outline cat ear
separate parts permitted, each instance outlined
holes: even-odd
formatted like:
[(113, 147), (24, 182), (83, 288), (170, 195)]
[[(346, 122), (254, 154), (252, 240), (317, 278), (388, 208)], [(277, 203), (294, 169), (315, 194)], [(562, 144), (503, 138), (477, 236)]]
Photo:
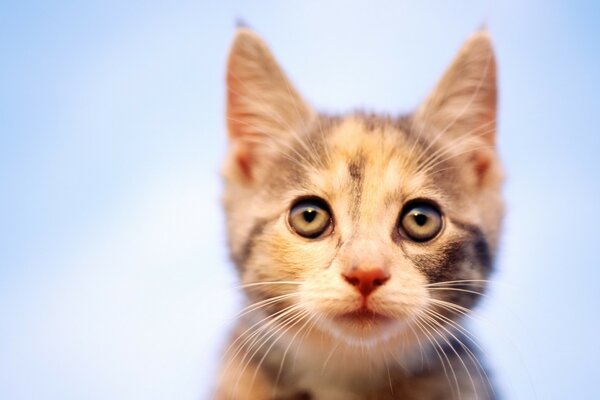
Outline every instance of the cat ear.
[(451, 141), (448, 145), (455, 145), (456, 148), (470, 146), (475, 150), (469, 155), (474, 164), (478, 179), (482, 180), (493, 161), (496, 129), (496, 115), (497, 95), (495, 58), (489, 35), (485, 30), (472, 35), (465, 43), (435, 88), (414, 115), (416, 125), (442, 140)]
[(486, 31), (481, 31), (474, 34), (465, 42), (452, 63), (427, 99), (418, 110), (415, 116), (419, 123), (428, 125), (437, 129), (441, 129), (460, 134), (480, 134), (481, 138), (491, 145), (495, 143), (495, 127), (497, 94), (496, 81), (496, 70), (495, 59), (489, 35)]
[(230, 141), (229, 158), (225, 173), (248, 183), (256, 180), (262, 167), (261, 163), (268, 154), (280, 141), (300, 131), (314, 115), (311, 109), (292, 86), (266, 45), (255, 33), (246, 28), (240, 28), (236, 33), (229, 55), (226, 78), (227, 86), (227, 124)]

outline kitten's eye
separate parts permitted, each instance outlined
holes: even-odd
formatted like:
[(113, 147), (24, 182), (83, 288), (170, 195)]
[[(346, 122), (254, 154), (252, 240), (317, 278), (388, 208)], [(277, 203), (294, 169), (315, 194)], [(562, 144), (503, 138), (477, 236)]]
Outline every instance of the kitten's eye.
[(291, 208), (289, 216), (289, 224), (295, 232), (301, 236), (308, 238), (317, 238), (326, 232), (331, 230), (332, 226), (332, 217), (326, 202), (318, 198), (302, 199)]
[(438, 235), (442, 228), (442, 216), (437, 207), (426, 202), (420, 201), (411, 202), (405, 206), (401, 214), (399, 230), (400, 229), (411, 239), (417, 242), (423, 242), (431, 240)]

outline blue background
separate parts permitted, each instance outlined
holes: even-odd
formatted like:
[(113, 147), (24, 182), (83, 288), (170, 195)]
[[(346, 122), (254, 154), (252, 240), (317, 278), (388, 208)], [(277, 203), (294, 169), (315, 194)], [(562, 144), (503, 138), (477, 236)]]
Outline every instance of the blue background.
[(496, 281), (475, 326), (507, 399), (596, 399), (600, 374), (598, 228), (600, 224), (599, 167), (600, 7), (592, 2), (518, 1), (411, 2), (407, 1), (333, 2), (300, 1), (276, 2), (94, 1), (20, 2), (8, 0), (0, 6), (0, 399), (206, 399), (220, 350), (240, 299), (235, 290), (236, 278), (227, 260), (220, 197), (219, 167), (225, 148), (224, 99), (224, 65), (236, 18), (242, 18), (263, 36), (297, 86), (316, 107), (331, 112), (361, 108), (395, 113), (413, 109), (433, 85), (465, 38), (485, 22), (493, 37), (499, 62), (500, 96), (499, 146), (507, 171), (507, 216)]

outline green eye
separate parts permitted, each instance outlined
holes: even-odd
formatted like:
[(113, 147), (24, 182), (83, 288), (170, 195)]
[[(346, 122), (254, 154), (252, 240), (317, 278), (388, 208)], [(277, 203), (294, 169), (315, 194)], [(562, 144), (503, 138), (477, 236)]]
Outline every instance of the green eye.
[(306, 238), (316, 238), (331, 230), (332, 224), (332, 217), (326, 202), (318, 198), (302, 199), (291, 208), (288, 219), (291, 227), (297, 234)]
[(437, 207), (426, 202), (420, 201), (411, 202), (405, 206), (401, 214), (399, 229), (407, 236), (414, 241), (419, 242), (429, 241), (438, 235), (442, 228), (443, 224), (441, 213)]

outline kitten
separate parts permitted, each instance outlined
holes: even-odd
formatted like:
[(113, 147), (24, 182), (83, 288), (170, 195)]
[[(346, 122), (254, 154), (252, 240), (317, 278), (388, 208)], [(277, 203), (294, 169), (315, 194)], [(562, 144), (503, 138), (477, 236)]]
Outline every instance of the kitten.
[(242, 313), (223, 360), (214, 398), (221, 400), (314, 399), (491, 399), (495, 397), (490, 380), (478, 356), (474, 339), (461, 324), (485, 288), (496, 250), (503, 206), (500, 192), (502, 172), (495, 146), (496, 96), (495, 60), (488, 33), (478, 32), (468, 39), (445, 74), (423, 104), (410, 116), (392, 117), (358, 113), (331, 117), (315, 112), (292, 86), (262, 40), (248, 28), (238, 30), (230, 52), (227, 73), (227, 119), (230, 144), (223, 171), (225, 182), (224, 198), (231, 254), (249, 304)]

